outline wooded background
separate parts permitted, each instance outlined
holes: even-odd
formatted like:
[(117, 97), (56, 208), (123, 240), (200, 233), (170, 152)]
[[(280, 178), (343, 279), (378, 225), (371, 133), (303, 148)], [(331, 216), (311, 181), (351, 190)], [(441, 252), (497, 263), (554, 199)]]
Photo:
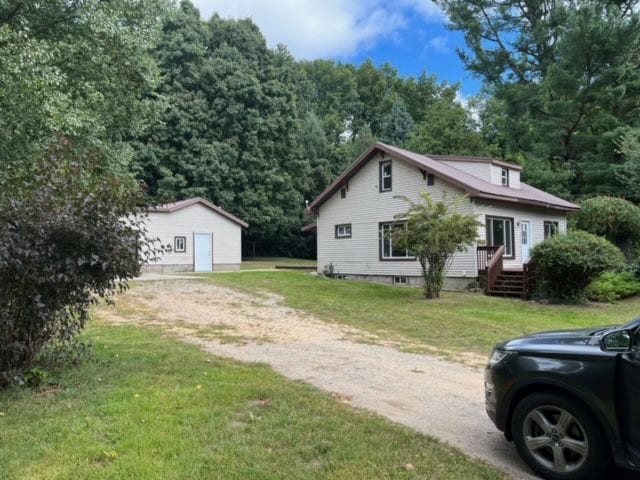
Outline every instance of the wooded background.
[(438, 2), (449, 17), (451, 28), (464, 32), (467, 49), (459, 53), (468, 69), (483, 80), (483, 91), (464, 105), (456, 100), (460, 85), (441, 82), (427, 71), (417, 78), (400, 76), (392, 64), (376, 66), (369, 60), (358, 66), (326, 60), (296, 61), (283, 45), (271, 50), (257, 27), (249, 20), (204, 19), (189, 1), (177, 6), (165, 0), (115, 0), (111, 2), (52, 0), (33, 2), (0, 0), (0, 187), (0, 196), (18, 198), (35, 185), (36, 164), (63, 136), (77, 151), (91, 157), (95, 175), (116, 174), (143, 183), (152, 202), (161, 202), (201, 195), (250, 223), (243, 241), (246, 254), (314, 257), (314, 239), (300, 236), (300, 227), (311, 220), (303, 215), (304, 206), (376, 139), (422, 153), (491, 155), (524, 165), (524, 180), (572, 201), (599, 194), (622, 196), (635, 202), (640, 199), (640, 8), (639, 1), (581, 1), (451, 0)]

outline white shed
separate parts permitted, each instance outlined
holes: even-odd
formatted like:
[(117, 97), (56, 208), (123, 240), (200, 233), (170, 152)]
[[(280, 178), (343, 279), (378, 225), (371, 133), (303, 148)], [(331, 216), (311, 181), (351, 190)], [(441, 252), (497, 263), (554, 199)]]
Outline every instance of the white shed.
[(143, 266), (143, 272), (205, 272), (229, 270), (239, 270), (241, 263), (241, 238), (242, 228), (247, 228), (248, 224), (203, 198), (192, 198), (173, 203), (157, 206), (150, 209), (146, 223), (149, 237), (158, 239), (165, 248), (165, 252), (158, 261)]

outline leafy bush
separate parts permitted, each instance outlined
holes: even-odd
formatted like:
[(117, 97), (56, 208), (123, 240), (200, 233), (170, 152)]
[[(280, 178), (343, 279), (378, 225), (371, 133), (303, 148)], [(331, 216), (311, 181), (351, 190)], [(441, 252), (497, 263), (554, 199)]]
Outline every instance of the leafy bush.
[(542, 284), (543, 292), (548, 298), (556, 300), (583, 300), (586, 287), (603, 272), (621, 269), (625, 264), (624, 257), (619, 249), (605, 238), (581, 231), (573, 231), (565, 235), (556, 235), (535, 246), (532, 251), (532, 258), (540, 268), (542, 275)]
[(395, 245), (408, 250), (414, 255), (420, 263), (424, 282), (424, 296), (428, 299), (439, 298), (444, 282), (445, 273), (455, 253), (462, 251), (476, 240), (479, 221), (474, 214), (460, 213), (451, 208), (458, 203), (465, 201), (466, 197), (460, 197), (451, 204), (434, 201), (426, 191), (422, 195), (423, 203), (415, 203), (404, 197), (398, 197), (404, 199), (410, 206), (406, 212), (397, 216), (400, 225), (406, 221), (406, 228), (394, 228), (391, 234)]
[(590, 284), (586, 291), (587, 298), (594, 301), (612, 303), (619, 299), (635, 295), (640, 293), (640, 280), (637, 279), (632, 272), (625, 271), (620, 273), (608, 272), (604, 273)]
[(624, 199), (615, 197), (600, 196), (584, 200), (581, 204), (581, 212), (575, 216), (575, 227), (596, 235), (603, 236), (620, 247), (629, 258), (631, 254), (632, 241), (640, 239), (640, 207)]
[(133, 205), (140, 200), (139, 189), (131, 189), (130, 183), (119, 176), (102, 172), (99, 158), (75, 157), (68, 143), (60, 142), (47, 155), (22, 193), (14, 198), (0, 196), (0, 289), (0, 386), (16, 380), (21, 381), (24, 372), (31, 370), (40, 352), (48, 345), (72, 342), (87, 320), (89, 306), (101, 298), (109, 298), (113, 293), (127, 289), (126, 281), (139, 273), (139, 261), (155, 255), (155, 251), (146, 239), (142, 217), (130, 215)]

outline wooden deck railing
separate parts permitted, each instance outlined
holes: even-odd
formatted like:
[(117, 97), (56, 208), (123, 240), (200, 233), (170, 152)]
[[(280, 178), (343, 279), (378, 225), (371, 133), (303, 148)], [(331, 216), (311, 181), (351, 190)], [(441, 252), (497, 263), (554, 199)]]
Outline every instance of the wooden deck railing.
[(523, 264), (523, 284), (524, 286), (523, 299), (527, 300), (531, 298), (535, 292), (538, 285), (538, 281), (540, 276), (540, 272), (538, 268), (536, 263), (532, 260), (528, 262)]
[(503, 272), (503, 266), (504, 246), (499, 246), (495, 252), (492, 255), (486, 266), (486, 279), (485, 292), (487, 295), (496, 281), (497, 277)]
[(477, 246), (476, 255), (477, 253), (477, 257), (478, 273), (482, 274), (486, 273), (487, 266), (499, 248), (499, 246)]

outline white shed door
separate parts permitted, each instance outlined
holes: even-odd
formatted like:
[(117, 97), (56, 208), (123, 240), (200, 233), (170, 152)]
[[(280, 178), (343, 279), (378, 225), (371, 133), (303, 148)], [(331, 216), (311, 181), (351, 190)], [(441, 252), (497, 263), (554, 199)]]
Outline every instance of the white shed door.
[(212, 238), (210, 234), (204, 234), (196, 233), (194, 237), (194, 249), (195, 263), (194, 267), (196, 272), (212, 272)]

